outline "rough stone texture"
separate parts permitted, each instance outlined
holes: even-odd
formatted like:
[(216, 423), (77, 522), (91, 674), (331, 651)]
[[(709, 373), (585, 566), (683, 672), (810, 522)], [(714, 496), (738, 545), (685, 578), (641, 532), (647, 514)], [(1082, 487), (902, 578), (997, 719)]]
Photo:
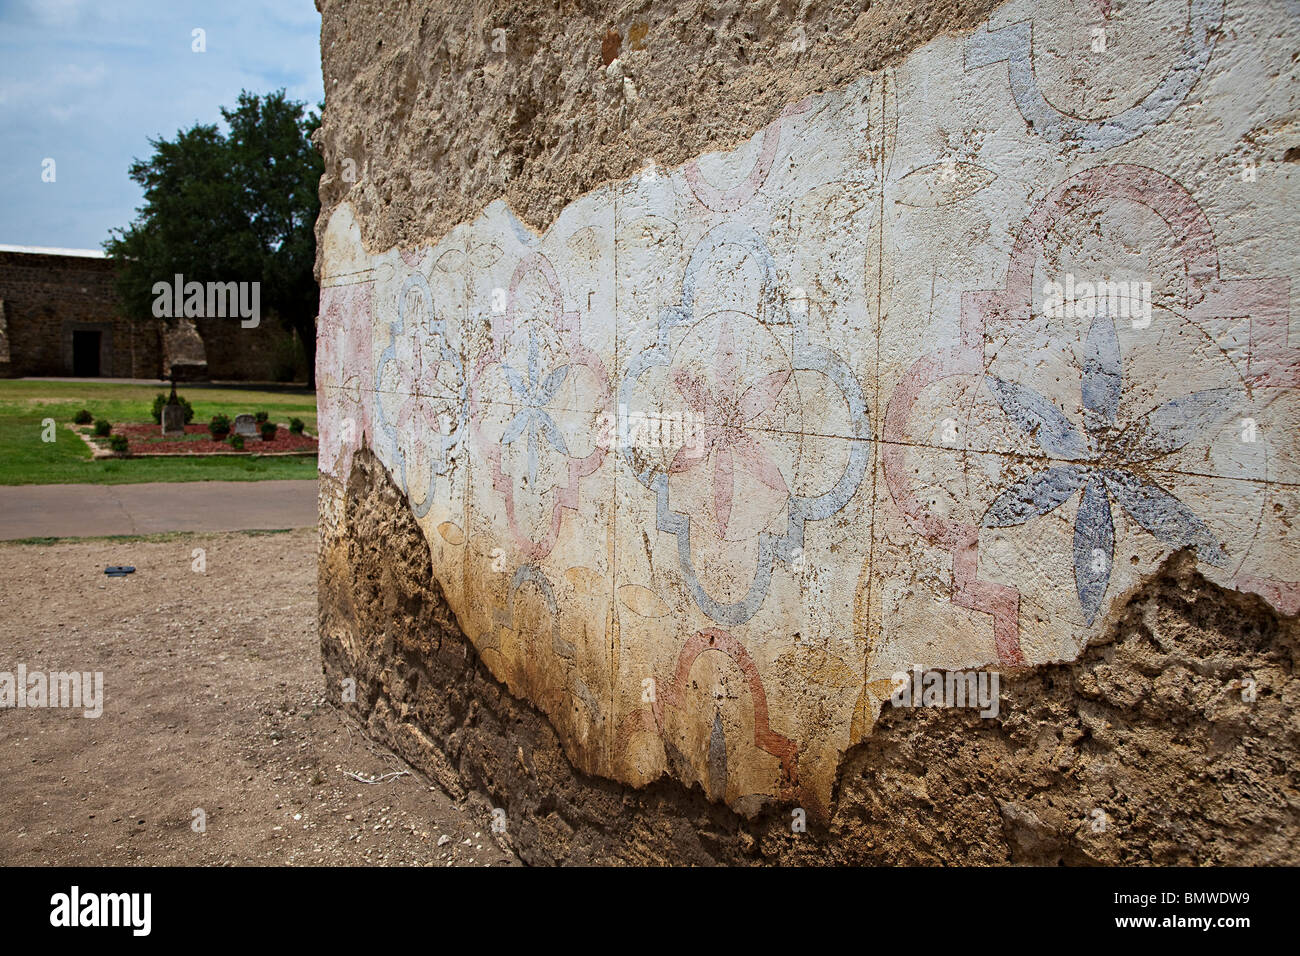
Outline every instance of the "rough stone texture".
[[(703, 790), (664, 779), (636, 790), (576, 771), (547, 718), (496, 682), (457, 623), (433, 574), (427, 543), (398, 489), (372, 454), (360, 452), (346, 488), (324, 492), (322, 500), (342, 503), (332, 531), (323, 532), (319, 584), (322, 649), (328, 696), (456, 797), (473, 790), (506, 811), (509, 842), (527, 862), (955, 864), (1295, 864), (1300, 861), (1300, 792), (1297, 779), (1300, 628), (1294, 619), (1280, 620), (1258, 597), (1227, 592), (1198, 576), (1190, 559), (1174, 556), (1144, 591), (1131, 597), (1117, 623), (1072, 663), (1048, 666), (1004, 681), (1002, 715), (991, 721), (955, 709), (885, 709), (868, 742), (849, 753), (839, 772), (830, 822), (793, 835), (786, 806), (746, 819), (706, 798)], [(346, 678), (356, 680), (356, 702), (341, 701)], [(1244, 680), (1255, 681), (1254, 702), (1243, 701)]]
[(1175, 865), (1294, 863), (1299, 859), (1300, 796), (1295, 758), (1300, 746), (1300, 683), (1295, 676), (1300, 634), (1295, 618), (1280, 618), (1257, 597), (1221, 589), (1196, 573), (1190, 555), (1174, 556), (1142, 590), (1130, 597), (1119, 618), (1072, 663), (1048, 666), (1004, 681), (1001, 716), (981, 721), (969, 711), (890, 709), (842, 769), (837, 814), (844, 831), (864, 830), (885, 861), (896, 863), (1160, 864)]
[[(525, 223), (481, 174), (503, 151), (476, 154), (483, 136), (430, 144), (450, 124), (502, 123), (510, 149), (527, 153), (550, 122), (596, 122), (560, 95), (529, 103), (509, 81), (486, 100), (477, 75), (381, 61), (383, 44), (431, 34), (456, 44), (432, 11), (325, 5), (326, 113), (326, 159), (369, 143), (355, 178), (322, 183), (319, 384), (323, 527), (345, 522), (345, 486), (377, 461), (394, 488), (368, 521), (345, 526), (328, 572), (384, 583), (358, 567), (392, 519), (410, 517), (427, 546), (408, 604), (446, 603), (472, 662), (474, 729), (458, 733), (392, 681), (421, 668), (422, 621), (357, 646), (366, 629), (341, 610), (321, 638), (364, 674), (371, 727), (457, 759), (439, 776), (478, 782), (506, 802), (523, 780), (504, 780), (511, 714), (530, 727), (520, 762), (535, 748), (600, 791), (678, 827), (754, 835), (797, 805), (815, 826), (849, 828), (817, 852), (913, 860), (1167, 856), (1183, 825), (1197, 860), (1242, 853), (1231, 821), (1205, 813), (1198, 832), (1165, 790), (1151, 794), (1149, 819), (1104, 796), (1107, 772), (1175, 776), (1199, 794), (1197, 753), (1231, 750), (1198, 696), (1184, 713), (1134, 697), (1116, 717), (1135, 737), (1116, 743), (1087, 722), (1116, 702), (1097, 658), (1136, 603), (1171, 609), (1163, 583), (1222, 589), (1233, 612), (1270, 635), (1300, 607), (1300, 441), (1300, 337), (1293, 333), (1295, 253), (1279, 242), (1299, 197), (1287, 156), (1296, 135), (1293, 40), (1279, 7), (1156, 3), (1118, 7), (1011, 0), (982, 23), (939, 35), (874, 73), (850, 56), (843, 85), (787, 102), (763, 129), (728, 151), (640, 166), (575, 198), (523, 164)], [(893, 713), (894, 674), (911, 669), (1000, 671), (1006, 680), (1000, 718)], [(891, 801), (930, 787), (912, 754), (956, 751), (977, 783), (930, 795), (936, 816), (912, 836), (851, 780), (890, 772)], [(559, 776), (512, 806), (523, 830), (550, 806), (568, 821), (611, 817)], [(566, 838), (562, 829), (526, 839), (543, 853), (655, 854), (658, 839)], [(592, 48), (630, 110), (644, 102), (618, 25)], [(1248, 821), (1253, 841), (1270, 825), (1294, 832), (1286, 780), (1262, 762), (1272, 809)], [(720, 42), (689, 36), (656, 60), (696, 80)], [(1042, 768), (1027, 715), (1049, 721), (1079, 753)], [(709, 140), (709, 124), (682, 90), (654, 118)], [(1183, 672), (1148, 656), (1130, 663), (1162, 702)], [(1078, 697), (1040, 711), (1025, 688), (1067, 674)], [(554, 148), (587, 162), (638, 141), (630, 123), (591, 146)], [(742, 82), (800, 90), (799, 70), (751, 62)], [(508, 29), (502, 63), (537, 64), (574, 44), (511, 48)], [(416, 144), (371, 149), (384, 122)], [(1255, 701), (1242, 733), (1284, 718)], [(457, 8), (470, 36), (492, 16)], [(678, 800), (679, 786), (738, 815)], [(1074, 846), (1081, 812), (1098, 839)], [(563, 90), (585, 88), (574, 68), (559, 73)], [(1192, 655), (1202, 679), (1219, 666)], [(331, 60), (360, 66), (331, 76)]]
[(659, 0), (618, 5), (587, 2), (411, 2), (407, 0), (316, 0), (322, 15), (322, 60), (327, 106), (317, 138), (325, 156), (318, 238), (344, 196), (355, 205), (368, 251), (435, 243), (455, 224), (471, 219), (493, 200), (502, 199), (532, 228), (544, 231), (568, 202), (606, 181), (625, 178), (652, 163), (672, 167), (710, 150), (732, 147), (775, 119), (788, 104), (835, 87), (895, 61), (938, 34), (975, 25), (997, 6), (997, 0), (918, 0), (817, 3)]
[(207, 357), (203, 340), (193, 320), (183, 318), (175, 320), (162, 328), (162, 368), (176, 381), (200, 381), (208, 378)]

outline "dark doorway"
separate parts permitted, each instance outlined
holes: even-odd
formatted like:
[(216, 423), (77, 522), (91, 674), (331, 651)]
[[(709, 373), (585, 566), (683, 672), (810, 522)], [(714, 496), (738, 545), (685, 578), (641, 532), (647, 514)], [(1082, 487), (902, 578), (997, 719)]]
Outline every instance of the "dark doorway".
[(72, 335), (73, 339), (73, 374), (78, 377), (92, 377), (100, 375), (100, 354), (101, 332), (97, 331), (74, 331)]

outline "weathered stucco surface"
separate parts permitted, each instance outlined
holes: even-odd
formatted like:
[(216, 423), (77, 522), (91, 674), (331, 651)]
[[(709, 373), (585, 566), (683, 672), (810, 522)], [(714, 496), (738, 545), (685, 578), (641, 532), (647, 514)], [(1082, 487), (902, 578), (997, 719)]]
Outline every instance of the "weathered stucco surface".
[[(1187, 558), (1173, 560), (1131, 600), (1115, 623), (1074, 662), (1038, 667), (1003, 681), (1003, 707), (995, 720), (954, 709), (885, 710), (866, 742), (850, 750), (840, 767), (830, 822), (809, 818), (807, 833), (793, 834), (789, 807), (772, 806), (748, 819), (667, 777), (634, 789), (576, 771), (547, 716), (502, 686), (456, 621), (433, 571), (430, 546), (387, 469), (365, 450), (359, 452), (333, 521), (324, 535), (320, 575), (322, 646), (331, 694), (337, 699), (344, 678), (356, 680), (357, 700), (343, 703), (373, 734), (430, 774), (449, 794), (482, 796), (509, 814), (505, 837), (529, 863), (581, 863), (615, 859), (646, 863), (1107, 863), (1191, 865), (1296, 862), (1295, 757), (1300, 741), (1294, 673), (1300, 630), (1294, 619), (1280, 623), (1258, 597), (1224, 590), (1200, 578)], [(1249, 674), (1258, 684), (1255, 703), (1244, 702), (1234, 675)]]
[(531, 227), (544, 230), (571, 200), (606, 182), (631, 175), (652, 162), (672, 167), (711, 149), (731, 148), (778, 116), (790, 102), (837, 87), (894, 61), (938, 33), (976, 25), (997, 5), (995, 0), (906, 0), (828, 4), (653, 0), (621, 5), (524, 0), (497, 2), (382, 0), (316, 0), (322, 15), (322, 57), (328, 107), (319, 136), (327, 164), (321, 187), (323, 230), (333, 206), (345, 197), (357, 208), (365, 242), (374, 251), (438, 240), (452, 225), (471, 220), (492, 200), (501, 198)]
[[(1293, 6), (1020, 1), (968, 17), (939, 4), (889, 14), (805, 14), (781, 26), (745, 8), (719, 7), (693, 27), (683, 15), (476, 10), (323, 3), (328, 170), (356, 169), (321, 183), (322, 646), (335, 694), (344, 677), (358, 681), (353, 707), (447, 785), (483, 787), (534, 858), (1186, 861), (1294, 860), (1295, 614), (1300, 609), (1300, 329), (1292, 330), (1296, 134)], [(1004, 676), (998, 717), (888, 706), (894, 673), (911, 669), (991, 669)], [(736, 110), (715, 124), (691, 97), (725, 104), (750, 91), (760, 130)], [(736, 66), (723, 53), (756, 22), (762, 58)], [(615, 808), (656, 820), (612, 836), (600, 827)], [(789, 808), (804, 808), (818, 839), (789, 834)]]

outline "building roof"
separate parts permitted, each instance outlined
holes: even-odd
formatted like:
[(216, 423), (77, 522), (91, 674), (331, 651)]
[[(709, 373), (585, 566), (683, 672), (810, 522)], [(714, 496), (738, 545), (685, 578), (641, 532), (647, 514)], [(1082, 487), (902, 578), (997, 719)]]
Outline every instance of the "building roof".
[(87, 258), (97, 258), (102, 259), (106, 257), (105, 253), (101, 250), (89, 249), (77, 249), (0, 244), (0, 252), (65, 256)]

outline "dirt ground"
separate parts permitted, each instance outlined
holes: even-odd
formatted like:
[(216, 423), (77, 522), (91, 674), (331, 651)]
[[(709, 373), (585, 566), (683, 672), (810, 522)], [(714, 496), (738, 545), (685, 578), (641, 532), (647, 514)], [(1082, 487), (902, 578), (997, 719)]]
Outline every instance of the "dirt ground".
[[(508, 836), (491, 832), (491, 807), (478, 796), (455, 802), (387, 750), (373, 743), (324, 699), (317, 627), (315, 530), (175, 535), (147, 539), (63, 541), (46, 545), (0, 544), (0, 672), (103, 671), (103, 716), (89, 720), (80, 710), (0, 708), (0, 865), (514, 865)], [(125, 578), (106, 578), (104, 567), (124, 563), (138, 570)], [(357, 781), (349, 773), (369, 779), (407, 770), (374, 784)], [(197, 808), (206, 816), (206, 832), (194, 829)]]

